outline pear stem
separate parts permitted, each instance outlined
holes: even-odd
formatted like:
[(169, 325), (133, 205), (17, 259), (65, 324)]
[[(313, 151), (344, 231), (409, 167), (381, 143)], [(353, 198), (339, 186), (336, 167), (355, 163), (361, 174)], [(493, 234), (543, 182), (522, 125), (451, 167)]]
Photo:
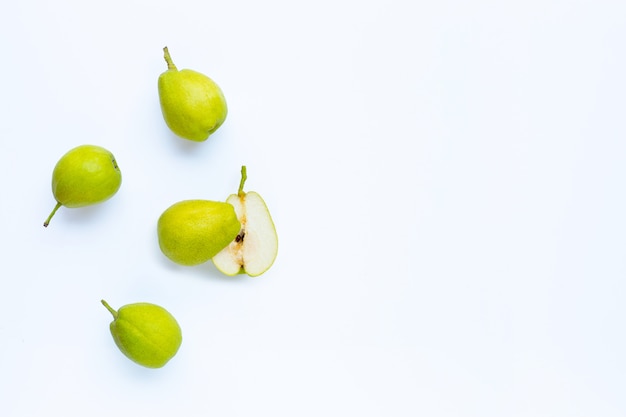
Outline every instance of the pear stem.
[(118, 315), (117, 311), (112, 308), (105, 300), (101, 300), (101, 302), (107, 309), (113, 315), (114, 319), (117, 319)]
[(177, 71), (177, 67), (175, 65), (172, 60), (167, 46), (163, 48), (164, 54), (164, 58), (167, 64), (168, 68), (168, 70), (172, 70)]
[(241, 179), (239, 187), (238, 194), (239, 196), (243, 196), (245, 194), (243, 190), (244, 184), (247, 179), (247, 170), (245, 164), (241, 169)]
[(46, 227), (50, 224), (49, 223), (56, 212), (62, 205), (60, 202), (57, 202), (57, 203), (52, 211), (46, 220), (44, 221), (43, 226)]

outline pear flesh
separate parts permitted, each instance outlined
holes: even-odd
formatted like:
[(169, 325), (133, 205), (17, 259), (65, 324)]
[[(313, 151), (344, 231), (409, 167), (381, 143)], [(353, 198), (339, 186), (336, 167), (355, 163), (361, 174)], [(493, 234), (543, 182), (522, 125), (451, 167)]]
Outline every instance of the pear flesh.
[(235, 239), (241, 229), (241, 225), (237, 217), (233, 206), (224, 202), (205, 200), (185, 200), (174, 204), (164, 211), (158, 220), (157, 229), (159, 246), (164, 255), (177, 264), (189, 266), (198, 265), (208, 261), (231, 242)]
[(159, 99), (163, 117), (168, 127), (178, 136), (192, 141), (201, 142), (207, 140), (225, 121), (228, 111), (224, 95), (220, 87), (209, 77), (199, 72), (188, 69), (178, 70), (172, 60), (167, 47), (164, 47), (164, 56), (169, 69), (159, 76), (158, 85)]
[(110, 324), (110, 331), (115, 343), (122, 353), (134, 362), (148, 368), (161, 368), (176, 355), (182, 343), (182, 331), (176, 319), (164, 308), (155, 304), (147, 303), (135, 303), (122, 306), (116, 312), (106, 301), (100, 300), (113, 316), (114, 320)]
[(259, 194), (253, 191), (243, 192), (243, 185), (247, 177), (245, 165), (242, 169), (242, 179), (238, 193), (230, 195), (225, 201), (233, 206), (241, 225), (241, 230), (235, 239), (225, 248), (216, 255), (212, 260), (217, 269), (229, 276), (244, 273), (252, 277), (259, 276), (268, 270), (273, 264), (277, 256), (278, 248), (278, 238), (272, 218), (265, 202)]

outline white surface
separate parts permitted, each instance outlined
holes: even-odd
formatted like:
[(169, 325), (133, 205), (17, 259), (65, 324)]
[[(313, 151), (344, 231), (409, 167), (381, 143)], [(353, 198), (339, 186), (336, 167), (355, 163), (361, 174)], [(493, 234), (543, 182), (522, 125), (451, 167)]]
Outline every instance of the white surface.
[[(3, 85), (0, 100), (1, 253), (0, 324), (0, 414), (4, 416), (64, 415), (239, 416), (623, 416), (626, 412), (626, 279), (625, 116), (626, 106), (626, 4), (622, 1), (347, 1), (129, 1), (25, 1), (5, 3), (0, 19)], [(211, 265), (189, 268), (175, 266), (160, 254), (155, 235), (156, 219), (171, 203), (188, 198), (224, 199), (238, 188), (240, 165), (248, 165), (247, 189), (260, 192), (270, 208), (279, 232), (280, 252), (274, 267), (259, 279), (221, 277)], [(161, 48), (167, 44), (178, 67), (206, 72), (222, 86), (231, 110), (224, 126), (205, 143), (193, 144), (174, 137), (166, 128), (159, 110), (156, 80), (165, 67)], [(102, 297), (114, 306), (140, 301), (160, 303), (177, 317), (185, 334), (180, 352), (163, 370), (145, 370), (122, 357), (108, 333), (110, 314), (99, 304)], [(83, 209), (60, 209), (47, 230), (41, 224), (55, 204), (50, 189), (51, 168), (66, 150), (83, 142), (104, 145), (116, 155), (124, 177), (121, 191), (104, 205)]]

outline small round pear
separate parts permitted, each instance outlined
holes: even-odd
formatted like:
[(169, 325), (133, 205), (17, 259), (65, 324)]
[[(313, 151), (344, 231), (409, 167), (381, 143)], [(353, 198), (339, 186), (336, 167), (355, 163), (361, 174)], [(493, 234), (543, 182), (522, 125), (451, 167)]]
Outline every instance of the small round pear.
[(236, 238), (242, 227), (232, 205), (224, 202), (205, 200), (184, 200), (174, 204), (164, 211), (158, 220), (157, 229), (159, 246), (164, 255), (177, 264), (188, 266), (198, 265), (208, 261)]
[(185, 139), (198, 142), (206, 141), (224, 122), (228, 112), (226, 101), (221, 88), (209, 77), (199, 72), (189, 69), (178, 70), (172, 60), (167, 47), (163, 49), (168, 69), (159, 76), (158, 83), (158, 90), (162, 114), (167, 125), (175, 134)]
[(113, 316), (114, 320), (110, 324), (110, 330), (115, 343), (123, 354), (136, 363), (148, 368), (162, 368), (177, 352), (182, 342), (182, 331), (176, 319), (165, 309), (158, 305), (144, 302), (125, 305), (121, 307), (116, 311), (104, 300), (100, 300)]
[(52, 191), (57, 204), (44, 223), (44, 227), (47, 227), (50, 221), (58, 209), (62, 206), (70, 208), (76, 208), (101, 203), (109, 199), (119, 190), (122, 180), (122, 175), (114, 155), (108, 150), (102, 147), (93, 145), (81, 145), (70, 150), (59, 159), (53, 171), (52, 178)]

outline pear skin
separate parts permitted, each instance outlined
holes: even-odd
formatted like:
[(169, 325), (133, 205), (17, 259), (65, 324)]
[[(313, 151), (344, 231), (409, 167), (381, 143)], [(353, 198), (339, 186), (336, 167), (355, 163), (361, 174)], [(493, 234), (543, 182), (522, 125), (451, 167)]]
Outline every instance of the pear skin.
[(241, 228), (233, 206), (224, 202), (205, 200), (185, 200), (174, 204), (164, 211), (158, 220), (157, 231), (159, 246), (164, 255), (177, 264), (188, 266), (198, 265), (208, 261), (231, 242), (235, 239)]
[(228, 108), (223, 92), (216, 82), (209, 77), (199, 72), (189, 69), (178, 70), (172, 60), (167, 47), (164, 47), (164, 56), (168, 69), (159, 76), (158, 85), (159, 99), (163, 117), (168, 127), (177, 135), (182, 138), (198, 142), (206, 141), (225, 121), (228, 113)]
[(107, 308), (114, 318), (110, 325), (110, 331), (115, 343), (122, 353), (134, 362), (148, 368), (161, 368), (177, 354), (182, 342), (182, 334), (180, 326), (172, 314), (159, 305), (144, 302), (125, 305), (121, 307), (116, 311), (105, 301), (101, 300), (102, 304)]
[(122, 180), (122, 175), (114, 155), (106, 149), (96, 145), (81, 145), (70, 150), (61, 157), (54, 168), (52, 176), (52, 190), (54, 197), (57, 202), (53, 210), (43, 224), (47, 227), (50, 221), (60, 207), (76, 208), (101, 203), (111, 198), (120, 188)]

